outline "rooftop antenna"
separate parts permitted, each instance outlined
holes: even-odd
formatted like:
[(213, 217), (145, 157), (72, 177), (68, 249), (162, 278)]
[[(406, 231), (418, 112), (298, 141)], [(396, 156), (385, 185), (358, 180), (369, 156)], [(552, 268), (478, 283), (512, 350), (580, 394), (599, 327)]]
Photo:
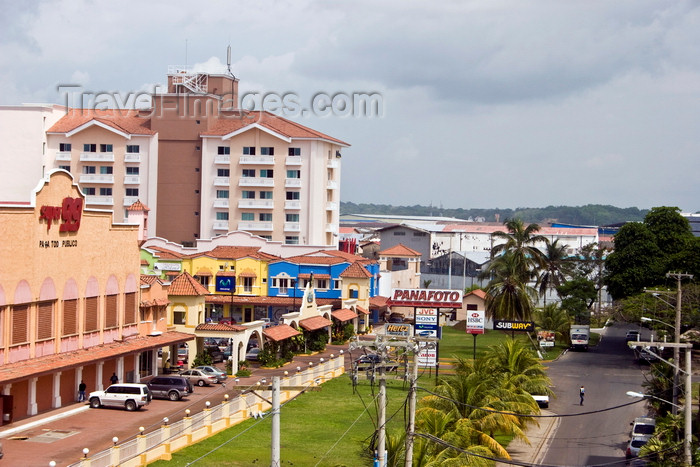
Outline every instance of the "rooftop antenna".
[(232, 73), (231, 68), (231, 47), (232, 46), (228, 45), (227, 50), (227, 66), (228, 72), (235, 80), (235, 75)]

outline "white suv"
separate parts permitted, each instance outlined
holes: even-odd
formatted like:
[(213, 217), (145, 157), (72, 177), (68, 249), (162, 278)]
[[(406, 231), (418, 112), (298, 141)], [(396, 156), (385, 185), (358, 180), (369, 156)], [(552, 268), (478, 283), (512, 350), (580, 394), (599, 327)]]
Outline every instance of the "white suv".
[(103, 406), (112, 407), (122, 407), (129, 411), (137, 410), (150, 403), (152, 397), (148, 388), (145, 384), (127, 383), (110, 385), (106, 390), (90, 392), (88, 400), (92, 408), (98, 408)]

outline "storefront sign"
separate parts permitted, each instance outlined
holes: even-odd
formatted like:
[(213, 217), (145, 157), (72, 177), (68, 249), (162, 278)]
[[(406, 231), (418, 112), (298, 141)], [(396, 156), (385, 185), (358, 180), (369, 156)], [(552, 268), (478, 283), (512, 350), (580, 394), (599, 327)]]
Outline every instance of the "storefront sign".
[(52, 223), (62, 221), (59, 228), (59, 232), (74, 232), (78, 231), (82, 214), (83, 198), (75, 198), (65, 197), (61, 206), (41, 206), (39, 220), (44, 220), (47, 224), (47, 231), (50, 230)]
[(393, 289), (390, 298), (388, 302), (389, 306), (403, 306), (426, 307), (460, 308), (462, 305), (462, 290), (444, 290), (422, 289)]
[(418, 355), (418, 365), (424, 367), (435, 367), (437, 364), (437, 349), (434, 343), (419, 343), (420, 347)]
[(221, 292), (232, 292), (235, 288), (235, 278), (230, 276), (216, 276), (216, 291)]
[(494, 330), (516, 331), (529, 332), (534, 331), (535, 327), (535, 322), (530, 322), (510, 321), (494, 320)]
[(554, 347), (555, 343), (555, 332), (547, 330), (538, 330), (537, 333), (537, 338), (539, 342), (540, 347)]
[(179, 263), (165, 263), (158, 262), (154, 263), (154, 268), (157, 269), (167, 271), (180, 271), (181, 269), (181, 264)]
[(385, 326), (385, 334), (388, 335), (403, 337), (407, 337), (411, 336), (412, 332), (412, 326), (409, 324), (401, 324), (387, 323)]
[(415, 324), (431, 324), (438, 325), (438, 312), (437, 308), (415, 308)]
[(467, 313), (466, 332), (472, 334), (484, 334), (485, 323), (484, 310), (468, 310)]

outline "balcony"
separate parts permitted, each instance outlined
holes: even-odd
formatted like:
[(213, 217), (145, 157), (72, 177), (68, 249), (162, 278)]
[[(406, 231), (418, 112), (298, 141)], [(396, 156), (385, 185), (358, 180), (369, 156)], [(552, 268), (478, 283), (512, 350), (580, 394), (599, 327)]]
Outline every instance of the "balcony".
[(300, 223), (298, 222), (285, 222), (284, 225), (284, 231), (287, 232), (300, 232)]
[(332, 190), (337, 190), (338, 188), (338, 184), (336, 181), (330, 180), (327, 183), (327, 189)]
[(247, 231), (273, 231), (273, 222), (239, 222), (237, 229)]
[(292, 210), (297, 210), (301, 209), (301, 204), (299, 200), (289, 200), (285, 201), (285, 209)]
[(224, 208), (228, 209), (229, 207), (229, 199), (225, 198), (218, 198), (214, 200), (213, 205), (214, 208)]
[(215, 156), (214, 163), (217, 164), (222, 164), (229, 165), (230, 163), (230, 155), (228, 154), (218, 154), (216, 155)]
[(274, 178), (244, 177), (239, 179), (239, 186), (252, 186), (273, 187), (274, 185)]
[(81, 174), (80, 176), (79, 183), (88, 183), (109, 184), (114, 184), (114, 178), (113, 174)]
[(110, 206), (114, 204), (113, 199), (113, 197), (109, 196), (86, 196), (86, 198), (87, 204), (92, 205), (110, 205)]
[(301, 156), (286, 156), (286, 160), (285, 161), (286, 165), (302, 165), (302, 160)]
[(334, 211), (338, 209), (338, 204), (335, 202), (327, 202), (326, 205), (326, 210), (330, 210)]
[(219, 231), (224, 231), (228, 232), (229, 230), (229, 222), (227, 221), (214, 221), (213, 225), (213, 229)]
[(274, 165), (275, 161), (273, 156), (268, 156), (246, 155), (241, 155), (239, 161), (240, 165), (247, 165), (251, 164), (260, 165)]
[(138, 175), (125, 175), (124, 180), (124, 184), (127, 185), (136, 185), (140, 184), (140, 176)]
[(214, 180), (214, 186), (229, 187), (230, 185), (230, 177), (215, 177)]
[(71, 161), (71, 153), (69, 152), (57, 152), (56, 155), (56, 161)]
[(274, 204), (273, 200), (262, 200), (246, 199), (242, 199), (238, 201), (238, 208), (266, 209), (274, 209)]
[(127, 163), (140, 163), (141, 161), (141, 154), (139, 153), (126, 153), (124, 158), (124, 162)]
[(93, 162), (114, 162), (114, 153), (106, 153), (88, 152), (86, 153), (84, 152), (80, 154), (80, 161)]
[(123, 205), (126, 207), (130, 206), (135, 203), (139, 199), (138, 196), (125, 196), (124, 199)]
[(302, 187), (301, 186), (301, 179), (295, 178), (290, 178), (285, 180), (285, 187), (298, 188)]
[(331, 159), (327, 161), (327, 168), (335, 169), (340, 167), (340, 163), (338, 159)]

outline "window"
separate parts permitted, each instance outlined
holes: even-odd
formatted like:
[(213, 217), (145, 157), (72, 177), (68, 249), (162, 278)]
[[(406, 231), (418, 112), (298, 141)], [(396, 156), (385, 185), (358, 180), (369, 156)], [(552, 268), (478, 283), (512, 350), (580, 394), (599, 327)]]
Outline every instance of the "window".
[(83, 152), (96, 152), (97, 150), (96, 148), (96, 144), (84, 144), (83, 147)]
[(355, 299), (359, 298), (358, 295), (359, 293), (357, 289), (352, 289), (348, 292), (350, 292), (350, 297), (351, 299)]
[(416, 237), (424, 237), (428, 234), (424, 232), (413, 232), (413, 236)]
[(138, 175), (139, 173), (139, 168), (138, 166), (134, 167), (129, 167), (126, 167), (126, 174), (129, 175)]
[(173, 324), (178, 325), (185, 325), (186, 323), (186, 311), (176, 310), (173, 313)]
[(299, 222), (299, 214), (286, 214), (286, 222)]
[(261, 155), (265, 155), (272, 156), (274, 155), (274, 147), (261, 147)]
[(217, 169), (217, 176), (220, 177), (229, 177), (230, 175), (230, 169), (226, 169), (221, 168)]
[(320, 289), (327, 289), (328, 281), (327, 279), (317, 279), (317, 288)]
[(112, 188), (108, 188), (102, 187), (104, 188), (100, 188), (100, 196), (112, 196)]
[(286, 236), (285, 239), (285, 244), (299, 244), (299, 237), (297, 236)]
[(94, 187), (82, 187), (82, 190), (86, 196), (94, 196), (96, 191)]
[(299, 148), (292, 147), (288, 148), (288, 155), (291, 156), (300, 156), (301, 154), (301, 149)]
[(95, 174), (96, 172), (96, 167), (94, 166), (83, 166), (83, 170), (82, 173), (85, 174)]
[(262, 222), (272, 222), (272, 213), (259, 213), (259, 221)]
[(219, 221), (228, 221), (229, 219), (229, 213), (227, 212), (217, 212), (216, 215), (216, 220)]
[(300, 193), (296, 191), (287, 191), (286, 194), (286, 200), (299, 200), (300, 198)]
[(290, 179), (299, 179), (301, 171), (299, 170), (287, 170), (287, 178)]
[(260, 199), (273, 199), (273, 192), (271, 191), (260, 191)]
[(243, 169), (242, 172), (242, 177), (255, 177), (256, 173), (256, 170), (254, 169)]
[(16, 305), (12, 307), (10, 319), (11, 333), (11, 345), (23, 344), (29, 340), (29, 305)]
[(219, 199), (228, 199), (229, 197), (229, 191), (227, 190), (216, 190), (216, 198)]
[(118, 326), (118, 316), (117, 295), (113, 294), (114, 295), (107, 295), (105, 298), (105, 328), (113, 328)]
[(43, 302), (39, 302), (37, 308), (37, 329), (36, 340), (44, 340), (52, 338), (54, 335), (53, 327), (54, 303), (53, 301), (47, 301)]
[(340, 289), (340, 281), (338, 280), (333, 280), (332, 282), (333, 286), (333, 289)]
[(272, 236), (270, 235), (260, 235), (260, 237), (266, 240), (272, 240)]
[(260, 177), (263, 178), (273, 178), (273, 170), (271, 169), (261, 169), (260, 172)]
[(200, 284), (206, 288), (210, 287), (209, 286), (209, 276), (195, 276), (195, 278)]
[(70, 172), (70, 165), (59, 165), (58, 168), (61, 169), (65, 170)]
[(78, 330), (77, 321), (77, 302), (76, 298), (71, 300), (65, 300), (63, 303), (63, 324), (62, 335), (65, 336), (76, 334)]
[(243, 192), (242, 190), (242, 199), (255, 199), (255, 191), (244, 190)]
[(392, 234), (395, 236), (405, 236), (406, 232), (404, 231), (396, 231)]
[(280, 278), (279, 281), (279, 293), (282, 294), (287, 294), (288, 292), (289, 283), (289, 279), (285, 278)]
[(126, 153), (134, 154), (138, 154), (140, 151), (140, 146), (138, 145), (126, 145)]
[(251, 277), (244, 277), (243, 280), (244, 292), (247, 293), (251, 293), (254, 283), (255, 278)]
[(71, 144), (69, 143), (60, 143), (59, 146), (59, 151), (62, 152), (70, 152), (71, 150)]
[(256, 155), (256, 148), (254, 147), (243, 147), (243, 155)]
[(219, 146), (217, 150), (217, 153), (220, 155), (229, 155), (230, 153), (230, 147), (226, 146)]
[(105, 153), (112, 153), (113, 151), (113, 145), (111, 144), (100, 144), (100, 152)]
[(254, 221), (254, 213), (241, 213), (241, 217), (242, 221)]
[(100, 166), (100, 174), (106, 175), (113, 174), (113, 167), (111, 166)]
[(138, 197), (139, 195), (139, 189), (137, 188), (126, 188), (126, 196), (129, 197)]

